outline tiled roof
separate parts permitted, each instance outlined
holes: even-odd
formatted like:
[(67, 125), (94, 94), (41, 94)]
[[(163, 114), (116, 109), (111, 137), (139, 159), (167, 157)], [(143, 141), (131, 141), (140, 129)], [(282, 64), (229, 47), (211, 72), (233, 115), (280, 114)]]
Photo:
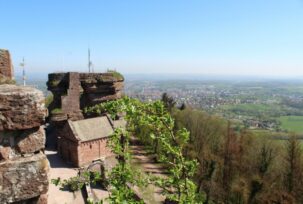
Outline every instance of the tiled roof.
[(77, 139), (78, 139), (83, 142), (102, 138), (111, 136), (113, 132), (113, 128), (109, 120), (106, 116), (102, 116), (102, 117), (87, 119), (75, 121), (68, 121), (69, 125)]

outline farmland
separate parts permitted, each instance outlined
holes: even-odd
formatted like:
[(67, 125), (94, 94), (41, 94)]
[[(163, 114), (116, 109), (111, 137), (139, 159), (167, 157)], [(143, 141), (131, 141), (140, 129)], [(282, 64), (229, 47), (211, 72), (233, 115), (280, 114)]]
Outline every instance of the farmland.
[(294, 132), (299, 134), (303, 134), (303, 116), (282, 116), (277, 119), (281, 122), (281, 128), (290, 132)]

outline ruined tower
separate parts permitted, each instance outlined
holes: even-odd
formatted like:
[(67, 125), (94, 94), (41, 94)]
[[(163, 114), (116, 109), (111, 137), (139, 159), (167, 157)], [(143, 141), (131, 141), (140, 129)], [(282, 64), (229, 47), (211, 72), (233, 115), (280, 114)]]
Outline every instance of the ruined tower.
[[(118, 73), (114, 72), (102, 73), (83, 73), (70, 72), (66, 73), (53, 73), (49, 74), (47, 84), (48, 90), (52, 92), (53, 96), (53, 101), (49, 107), (49, 113), (61, 113), (67, 115), (68, 118), (73, 118), (73, 115), (79, 115), (78, 113), (86, 107), (92, 106), (105, 101), (114, 100), (120, 98), (122, 95), (122, 90), (124, 86), (124, 80), (123, 76)], [(73, 119), (77, 120), (77, 118)]]
[(8, 50), (2, 49), (0, 49), (0, 84), (9, 83), (11, 83), (14, 78), (14, 74), (13, 67), (10, 54)]

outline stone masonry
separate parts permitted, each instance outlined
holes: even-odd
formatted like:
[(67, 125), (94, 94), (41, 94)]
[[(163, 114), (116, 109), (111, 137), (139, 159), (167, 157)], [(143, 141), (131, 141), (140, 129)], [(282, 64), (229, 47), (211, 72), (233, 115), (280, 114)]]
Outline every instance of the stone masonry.
[(11, 60), (11, 58), (10, 54), (8, 50), (0, 49), (0, 84), (8, 83), (12, 83), (14, 78), (14, 74), (13, 67)]
[(6, 84), (0, 86), (0, 203), (20, 203), (28, 204), (30, 203), (43, 204), (47, 203), (46, 195), (48, 190), (48, 179), (49, 163), (44, 153), (45, 141), (45, 132), (42, 126), (47, 112), (44, 106), (44, 97), (42, 92), (34, 88)]
[(72, 73), (72, 72), (68, 74), (69, 84), (69, 86), (67, 90), (67, 94), (63, 96), (61, 96), (61, 109), (62, 109), (64, 113), (69, 114), (70, 116), (73, 114), (80, 114), (80, 100), (79, 102), (80, 96), (80, 88), (79, 73)]

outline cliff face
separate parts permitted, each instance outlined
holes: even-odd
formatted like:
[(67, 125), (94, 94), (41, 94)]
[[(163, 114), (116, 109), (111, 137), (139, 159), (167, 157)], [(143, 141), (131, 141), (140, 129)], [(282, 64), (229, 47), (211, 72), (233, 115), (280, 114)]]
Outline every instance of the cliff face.
[(27, 203), (47, 203), (46, 194), (48, 190), (48, 177), (49, 163), (43, 151), (45, 144), (45, 133), (42, 127), (47, 111), (44, 107), (44, 97), (42, 92), (36, 89), (29, 87), (24, 87), (13, 85), (0, 85), (0, 203), (10, 203), (14, 202)]

